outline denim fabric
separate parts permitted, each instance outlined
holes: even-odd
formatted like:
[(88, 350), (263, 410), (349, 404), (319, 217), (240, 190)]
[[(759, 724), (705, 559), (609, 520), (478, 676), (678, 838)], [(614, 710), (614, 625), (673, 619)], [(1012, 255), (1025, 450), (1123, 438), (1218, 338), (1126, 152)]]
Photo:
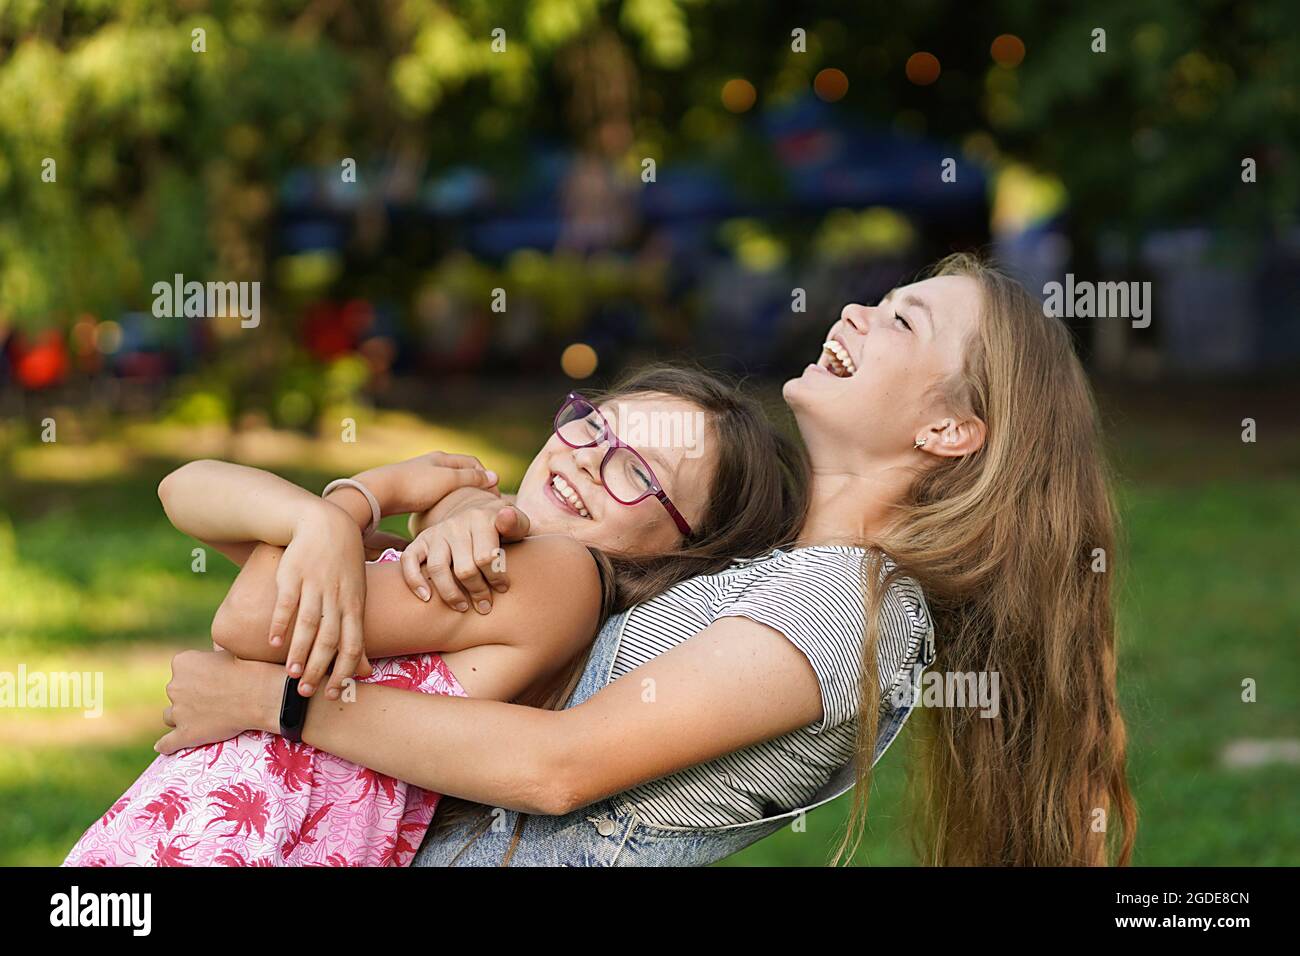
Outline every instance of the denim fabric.
[[(782, 828), (800, 813), (805, 813), (851, 790), (855, 778), (850, 764), (835, 773), (806, 806), (755, 821), (714, 828), (666, 828), (646, 823), (632, 803), (619, 794), (561, 816), (528, 815), (508, 866), (702, 866), (727, 857)], [(496, 808), (494, 821), (484, 830), (481, 824), (467, 823), (444, 829), (431, 828), (414, 861), (415, 866), (499, 866), (514, 835), (519, 813)], [(568, 707), (582, 703), (608, 683), (628, 611), (610, 618), (594, 642), (590, 658)], [(881, 719), (875, 754), (877, 762), (900, 731), (911, 711), (911, 706), (893, 708)], [(933, 652), (923, 651), (923, 666)]]

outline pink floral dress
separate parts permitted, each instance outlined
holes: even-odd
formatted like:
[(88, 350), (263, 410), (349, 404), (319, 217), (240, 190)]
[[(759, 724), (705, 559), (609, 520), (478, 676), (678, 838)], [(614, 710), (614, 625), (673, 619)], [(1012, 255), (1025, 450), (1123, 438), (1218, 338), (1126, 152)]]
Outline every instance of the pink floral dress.
[[(158, 756), (120, 799), (80, 838), (64, 862), (65, 866), (407, 866), (419, 848), (441, 796), (357, 765), (303, 743), (259, 731), (247, 731), (227, 741)], [(468, 696), (438, 653), (372, 660), (374, 673), (363, 682), (450, 696)], [(401, 554), (389, 548), (376, 561), (397, 561)]]

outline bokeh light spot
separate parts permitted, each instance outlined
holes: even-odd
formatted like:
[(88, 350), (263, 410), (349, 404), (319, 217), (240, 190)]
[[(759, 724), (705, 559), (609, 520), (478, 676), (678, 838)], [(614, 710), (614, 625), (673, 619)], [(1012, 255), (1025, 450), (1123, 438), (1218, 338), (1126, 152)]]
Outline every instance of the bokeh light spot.
[(585, 379), (595, 372), (598, 363), (597, 354), (591, 346), (584, 343), (575, 343), (566, 347), (561, 356), (561, 367), (565, 374), (574, 379)]
[(848, 78), (844, 72), (836, 68), (827, 68), (818, 72), (814, 80), (814, 91), (819, 98), (827, 102), (834, 102), (843, 98), (848, 90)]
[(123, 335), (120, 325), (113, 321), (106, 321), (99, 324), (96, 329), (96, 344), (99, 351), (103, 354), (114, 354), (121, 346)]
[(722, 88), (722, 103), (727, 110), (733, 113), (743, 113), (752, 108), (756, 100), (756, 91), (754, 86), (747, 80), (736, 78), (727, 81)]
[(906, 62), (905, 71), (908, 80), (916, 85), (923, 86), (932, 84), (938, 79), (941, 70), (938, 58), (929, 52), (918, 52), (911, 55)]
[(1000, 66), (1006, 68), (1013, 68), (1017, 66), (1023, 61), (1025, 54), (1025, 45), (1020, 38), (1012, 34), (1002, 34), (995, 38), (991, 44), (990, 51), (993, 60)]

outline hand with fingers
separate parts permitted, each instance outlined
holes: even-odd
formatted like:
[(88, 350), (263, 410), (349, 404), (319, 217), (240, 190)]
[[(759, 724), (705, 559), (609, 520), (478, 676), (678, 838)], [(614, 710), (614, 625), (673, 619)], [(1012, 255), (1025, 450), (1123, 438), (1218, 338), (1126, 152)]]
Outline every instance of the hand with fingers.
[[(268, 638), (273, 646), (280, 646), (291, 632), (286, 664), (290, 676), (299, 678), (298, 693), (311, 697), (328, 675), (327, 699), (339, 699), (349, 678), (369, 676), (373, 671), (364, 651), (362, 623), (364, 618), (366, 544), (377, 544), (385, 533), (374, 529), (363, 543), (356, 518), (331, 498), (319, 508), (311, 509), (297, 523), (276, 571), (277, 596)], [(472, 456), (431, 452), (409, 460), (364, 471), (354, 477), (375, 497), (384, 516), (427, 509), (451, 492), (461, 488), (495, 489), (497, 477)]]
[(478, 612), (485, 614), (491, 611), (493, 590), (503, 594), (510, 586), (501, 544), (522, 540), (529, 532), (529, 518), (516, 507), (497, 499), (465, 508), (417, 535), (402, 553), (401, 564), (403, 576), (408, 586), (421, 600), (429, 601), (433, 590), (445, 604), (459, 611), (467, 611), (472, 603)]
[(228, 652), (187, 650), (173, 656), (172, 677), (166, 688), (169, 705), (164, 709), (163, 722), (171, 729), (155, 743), (154, 749), (163, 754), (227, 740), (247, 730), (274, 726), (279, 690), (283, 686), (282, 673), (274, 666), (260, 662), (240, 660)]
[(276, 575), (277, 596), (270, 627), (269, 641), (277, 647), (289, 638), (286, 666), (290, 676), (299, 677), (299, 694), (310, 697), (324, 680), (332, 662), (327, 698), (338, 699), (348, 678), (369, 676), (372, 670), (364, 651), (362, 626), (365, 603), (364, 551), (359, 527), (344, 511), (324, 501), (319, 507), (308, 512), (295, 524), (293, 536), (280, 561)]

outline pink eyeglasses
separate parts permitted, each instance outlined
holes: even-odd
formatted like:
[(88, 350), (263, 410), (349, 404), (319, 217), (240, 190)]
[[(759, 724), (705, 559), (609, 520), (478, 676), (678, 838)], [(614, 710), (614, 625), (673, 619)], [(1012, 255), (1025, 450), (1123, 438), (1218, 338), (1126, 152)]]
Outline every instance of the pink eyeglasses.
[(651, 496), (656, 497), (667, 511), (682, 534), (688, 538), (692, 532), (688, 523), (671, 501), (646, 460), (631, 446), (621, 440), (595, 406), (577, 392), (570, 392), (556, 416), (554, 426), (555, 432), (565, 444), (574, 449), (593, 447), (603, 443), (609, 446), (602, 460), (599, 471), (602, 484), (613, 499), (622, 505), (633, 505)]

